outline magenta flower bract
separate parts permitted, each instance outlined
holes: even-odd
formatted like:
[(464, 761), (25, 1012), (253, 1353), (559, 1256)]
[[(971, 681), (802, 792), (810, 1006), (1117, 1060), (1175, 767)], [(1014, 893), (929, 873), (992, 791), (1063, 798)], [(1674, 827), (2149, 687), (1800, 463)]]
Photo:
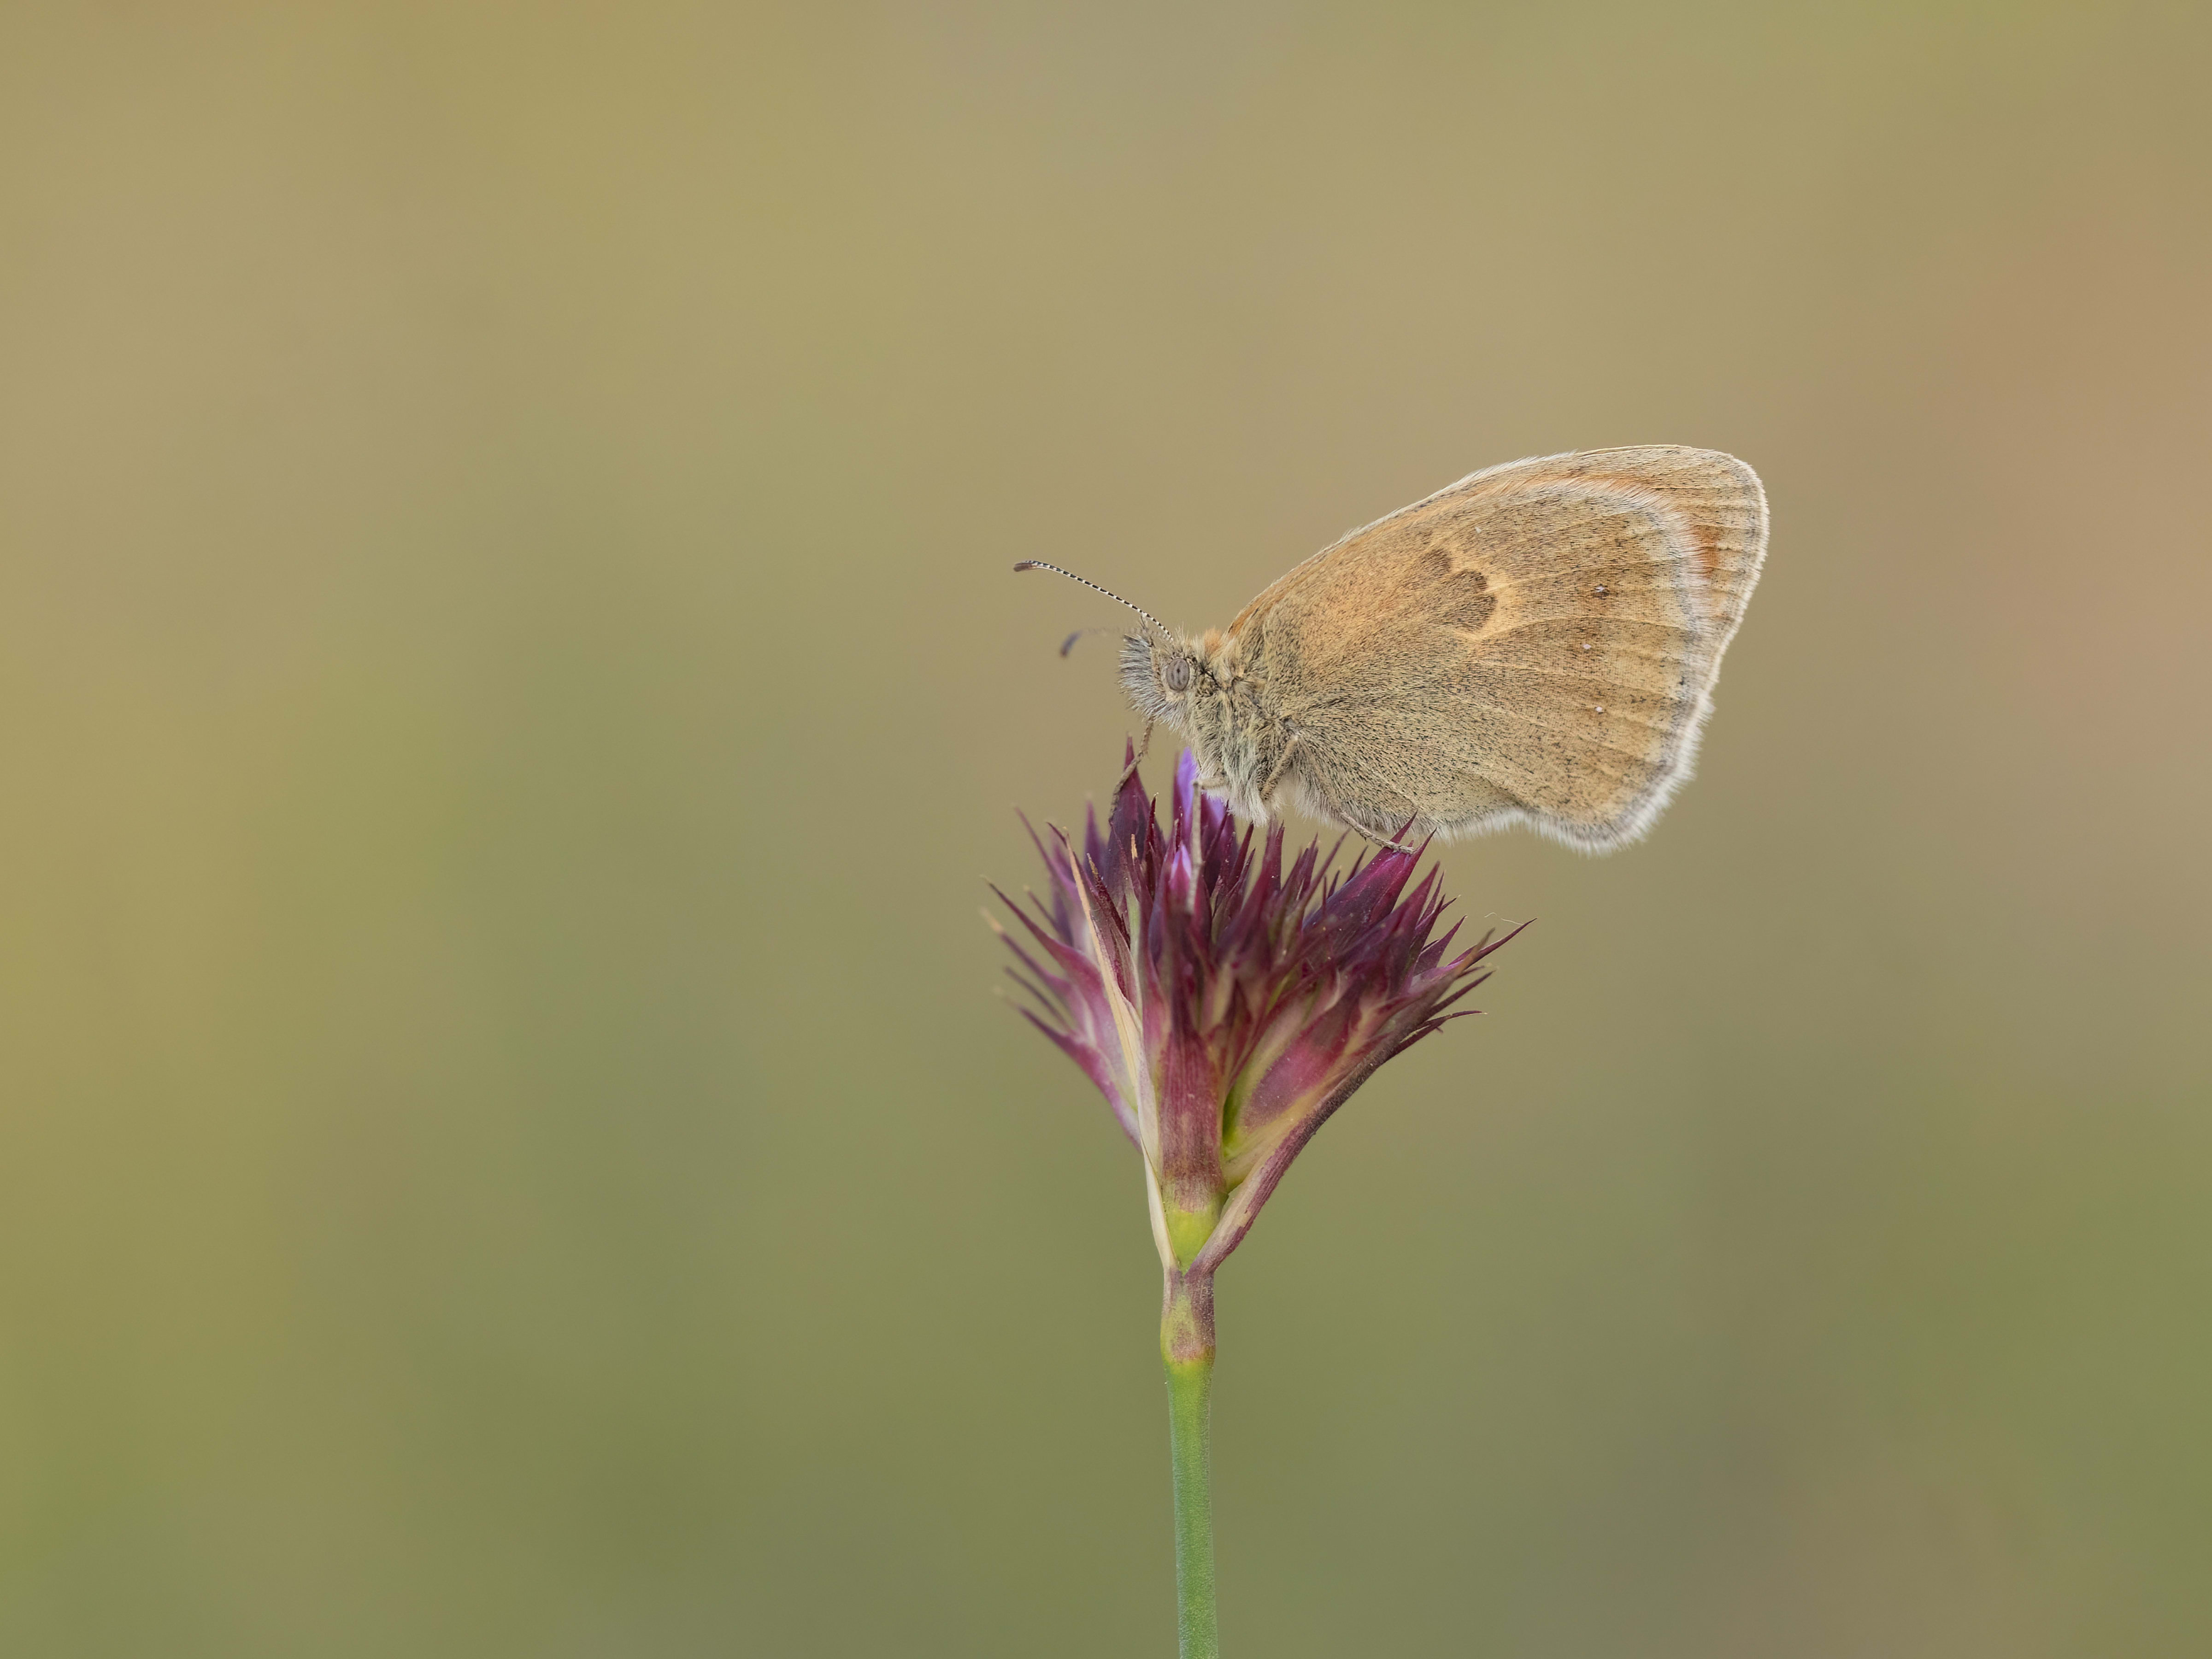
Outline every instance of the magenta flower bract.
[(1021, 1011), (1091, 1078), (1144, 1157), (1152, 1229), (1168, 1281), (1170, 1315), (1163, 1336), (1170, 1358), (1212, 1352), (1211, 1275), (1242, 1240), (1291, 1162), (1322, 1125), (1382, 1063), (1456, 1017), (1450, 1006), (1488, 975), (1478, 968), (1511, 933), (1451, 953), (1455, 928), (1432, 938), (1446, 904), (1435, 869), (1409, 887), (1419, 854), (1383, 848), (1339, 874), (1316, 842), (1285, 867), (1283, 829), (1271, 825), (1260, 848), (1221, 802), (1198, 789), (1194, 760), (1182, 757), (1164, 831), (1132, 762), (1103, 831), (1093, 811), (1079, 854), (1060, 831), (1036, 840), (1050, 883), (1028, 909), (1000, 895), (1029, 933), (1030, 945), (1000, 931), (1023, 966), (1009, 971), (1036, 1001)]

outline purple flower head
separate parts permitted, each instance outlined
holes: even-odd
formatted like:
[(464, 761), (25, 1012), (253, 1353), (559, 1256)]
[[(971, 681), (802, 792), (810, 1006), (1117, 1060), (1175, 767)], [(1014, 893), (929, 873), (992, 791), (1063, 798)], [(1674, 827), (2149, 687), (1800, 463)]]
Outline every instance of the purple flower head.
[(1144, 1156), (1154, 1235), (1169, 1279), (1205, 1282), (1241, 1241), (1292, 1160), (1326, 1121), (1382, 1062), (1457, 1016), (1450, 1006), (1487, 975), (1478, 966), (1512, 934), (1450, 952), (1455, 928), (1433, 938), (1445, 905), (1436, 869), (1413, 883), (1419, 854), (1383, 849), (1337, 873), (1316, 842), (1285, 869), (1283, 829), (1270, 825), (1260, 848), (1224, 804), (1197, 788), (1195, 761), (1186, 752), (1179, 764), (1165, 831), (1132, 763), (1103, 830), (1092, 811), (1080, 852), (1057, 830), (1037, 842), (1050, 881), (1026, 908), (1000, 895), (1028, 933), (1028, 943), (1001, 932), (1022, 965), (1008, 970), (1036, 1001), (1021, 1012), (1085, 1071)]

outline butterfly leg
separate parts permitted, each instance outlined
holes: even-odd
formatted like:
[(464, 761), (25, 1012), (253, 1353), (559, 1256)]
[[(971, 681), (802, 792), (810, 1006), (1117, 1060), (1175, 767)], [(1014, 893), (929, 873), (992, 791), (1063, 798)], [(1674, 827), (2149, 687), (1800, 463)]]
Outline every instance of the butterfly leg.
[(1114, 787), (1116, 794), (1137, 772), (1146, 756), (1156, 721), (1148, 718), (1146, 722), (1143, 732), (1133, 757)]
[(1352, 830), (1364, 839), (1379, 848), (1393, 852), (1418, 856), (1420, 848), (1407, 845), (1395, 840), (1376, 835), (1354, 825)]
[(1270, 801), (1277, 782), (1283, 774), (1300, 740), (1300, 734), (1294, 731), (1257, 791), (1257, 799), (1263, 803)]
[[(1419, 855), (1419, 847), (1407, 845), (1392, 836), (1379, 833), (1355, 822), (1347, 816), (1340, 816), (1340, 821), (1364, 839), (1382, 848), (1410, 855)], [(1403, 835), (1413, 821), (1409, 818), (1399, 828), (1397, 834)]]

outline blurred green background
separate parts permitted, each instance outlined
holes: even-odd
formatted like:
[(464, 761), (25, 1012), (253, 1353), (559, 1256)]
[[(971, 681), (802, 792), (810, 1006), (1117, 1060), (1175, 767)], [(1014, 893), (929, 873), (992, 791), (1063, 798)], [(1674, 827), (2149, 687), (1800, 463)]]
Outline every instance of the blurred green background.
[(2118, 1656), (2212, 1651), (2212, 1091), (2206, 441), (2212, 424), (2211, 16), (2202, 5), (1517, 6), (131, 4), (0, 13), (0, 1642), (22, 1656), (1129, 1656), (1173, 1641), (1157, 1277), (1135, 1158), (1076, 1071), (1004, 1009), (977, 878), (1030, 878), (1015, 805), (1066, 823), (1111, 781), (1127, 717), (1103, 642), (1054, 652), (1113, 606), (1007, 565), (1048, 556), (1202, 627), (1334, 535), (1484, 465), (1564, 448), (1665, 441), (1730, 449), (1764, 473), (1776, 532), (1695, 782), (1646, 845), (1601, 861), (1517, 836), (1449, 849), (1449, 884), (1475, 921), (1537, 917), (1465, 1022), (1389, 1069), (1319, 1139), (1222, 1279), (1218, 1450), (1224, 1630), (1241, 1655)]

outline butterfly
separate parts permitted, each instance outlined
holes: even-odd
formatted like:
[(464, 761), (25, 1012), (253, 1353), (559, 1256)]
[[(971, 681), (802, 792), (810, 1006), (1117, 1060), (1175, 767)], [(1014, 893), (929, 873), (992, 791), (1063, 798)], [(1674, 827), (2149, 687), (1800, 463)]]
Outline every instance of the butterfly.
[(1285, 805), (1386, 844), (1484, 833), (1517, 823), (1589, 851), (1608, 851), (1644, 835), (1691, 772), (1723, 653), (1736, 631), (1765, 557), (1769, 518), (1760, 480), (1745, 463), (1712, 450), (1654, 445), (1526, 459), (1478, 472), (1348, 534), (1271, 584), (1226, 627), (1194, 637), (1172, 633), (1134, 605), (1148, 628), (1124, 639), (1120, 678), (1137, 711), (1183, 735), (1206, 787), (1224, 792), (1238, 813), (1264, 823)]

